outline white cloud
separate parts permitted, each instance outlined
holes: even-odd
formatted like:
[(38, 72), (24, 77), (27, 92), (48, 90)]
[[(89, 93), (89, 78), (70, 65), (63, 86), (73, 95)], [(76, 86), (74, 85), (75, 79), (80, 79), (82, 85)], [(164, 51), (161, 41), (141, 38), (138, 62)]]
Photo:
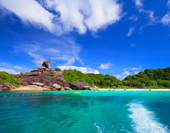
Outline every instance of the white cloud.
[(133, 27), (131, 27), (128, 32), (127, 35), (129, 37), (132, 35), (135, 30), (135, 28)]
[(115, 78), (122, 79), (123, 79), (132, 74), (128, 71), (124, 71), (123, 73), (115, 75), (117, 77)]
[(118, 74), (114, 76), (118, 79), (122, 79), (122, 75)]
[(170, 9), (170, 0), (168, 0), (167, 5)]
[(161, 20), (161, 22), (165, 25), (170, 25), (170, 12), (166, 14), (165, 14)]
[(23, 22), (24, 23), (29, 23), (33, 25), (42, 27), (42, 26), (46, 28), (51, 31), (53, 30), (54, 26), (52, 22), (54, 17), (54, 15), (52, 14), (40, 5), (37, 1), (33, 0), (2, 0), (0, 1), (0, 5), (1, 5), (13, 13), (20, 18)]
[(10, 74), (18, 74), (21, 73), (13, 69), (3, 68), (0, 67), (0, 71), (4, 71), (9, 73)]
[(101, 69), (108, 69), (114, 64), (110, 63), (105, 63), (107, 64), (102, 64), (98, 67)]
[(5, 62), (1, 62), (0, 64), (1, 68), (0, 66), (0, 71), (4, 71), (9, 73), (12, 74), (18, 74), (22, 72), (24, 73), (29, 71), (32, 69), (25, 67), (24, 67), (17, 65), (12, 65)]
[(140, 67), (130, 67), (124, 68), (124, 70), (121, 74), (117, 74), (116, 76), (117, 78), (122, 80), (123, 79), (132, 74), (138, 74), (141, 69), (142, 71), (142, 66), (138, 66)]
[(148, 22), (140, 27), (140, 32), (142, 32), (142, 31), (145, 27), (150, 26), (159, 22), (160, 22), (160, 21), (156, 15), (155, 17), (155, 11), (151, 10), (147, 10), (141, 9), (138, 11), (141, 13), (147, 14), (148, 16)]
[(138, 17), (134, 15), (132, 17), (131, 15), (128, 19), (133, 21), (137, 21), (138, 19)]
[(158, 22), (158, 18), (155, 16), (154, 15), (155, 11), (151, 10), (145, 10), (143, 7), (143, 5), (142, 0), (134, 0), (136, 7), (137, 7), (139, 12), (142, 13), (149, 15), (148, 16), (149, 22), (143, 26), (142, 25), (141, 30), (145, 27), (151, 25), (152, 25), (157, 22)]
[(142, 70), (142, 66), (138, 66), (140, 67), (130, 67), (124, 68), (124, 71), (138, 71)]
[(140, 67), (132, 67), (131, 70), (134, 71), (138, 71), (142, 69), (142, 66), (138, 66)]
[(65, 70), (74, 70), (75, 69), (82, 72), (86, 74), (86, 73), (90, 73), (99, 74), (99, 71), (97, 70), (95, 70), (89, 67), (83, 67), (69, 66), (59, 66), (60, 69)]
[(143, 4), (141, 0), (134, 0), (136, 7), (139, 8), (143, 7)]
[(28, 24), (29, 23), (36, 26), (37, 27), (42, 27), (42, 26), (49, 30), (49, 31), (54, 32), (59, 34), (66, 33), (73, 31), (77, 31), (81, 34), (85, 33), (88, 30), (95, 32), (96, 32), (100, 29), (106, 28), (107, 26), (112, 24), (120, 20), (121, 16), (122, 9), (121, 4), (117, 3), (117, 1), (115, 0), (38, 0), (40, 1), (32, 0), (1, 0), (0, 5), (12, 12), (21, 19), (24, 23)]
[(156, 20), (155, 16), (154, 15), (155, 11), (149, 11), (149, 20), (150, 18), (151, 22), (155, 22)]
[(138, 74), (139, 72), (140, 71), (136, 71), (135, 73), (134, 71), (134, 74)]
[(83, 64), (82, 60), (79, 58), (79, 54), (81, 50), (81, 49), (80, 45), (75, 42), (74, 39), (66, 37), (55, 37), (55, 39), (47, 40), (43, 40), (43, 42), (36, 43), (32, 44), (24, 44), (18, 45), (15, 47), (15, 51), (25, 53), (31, 57), (32, 57), (32, 61), (38, 66), (42, 66), (41, 65), (44, 60), (59, 61), (63, 61), (64, 65), (71, 65), (77, 61), (82, 64)]
[(13, 67), (15, 68), (13, 69), (18, 70), (22, 70), (22, 67), (18, 65), (17, 65)]
[(125, 76), (131, 75), (130, 74), (130, 72), (128, 71), (126, 71), (121, 74)]
[(42, 66), (42, 63), (46, 60), (48, 59), (42, 58), (41, 57), (39, 58), (32, 59), (34, 60), (32, 61), (35, 65), (39, 67), (40, 66)]
[(95, 32), (100, 29), (104, 27), (114, 23), (120, 19), (121, 18), (120, 13), (121, 15), (121, 5), (117, 3), (116, 4), (116, 0), (61, 0), (63, 1), (55, 0), (46, 0), (45, 4), (47, 8), (49, 8), (55, 10), (55, 11), (60, 13), (60, 16), (59, 20), (64, 28), (65, 31), (71, 31), (75, 29), (77, 29), (79, 33), (85, 33), (87, 29), (88, 29)]

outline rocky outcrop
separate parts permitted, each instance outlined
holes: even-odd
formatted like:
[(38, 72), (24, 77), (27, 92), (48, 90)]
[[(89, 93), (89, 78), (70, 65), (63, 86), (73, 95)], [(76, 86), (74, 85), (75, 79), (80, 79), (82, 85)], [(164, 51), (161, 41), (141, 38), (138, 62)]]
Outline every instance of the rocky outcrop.
[(31, 82), (30, 85), (41, 86), (39, 87), (44, 87), (44, 84), (42, 83), (35, 82)]
[(32, 89), (30, 90), (44, 90), (44, 87), (46, 91), (47, 90), (49, 89), (55, 91), (73, 90), (96, 90), (96, 89), (91, 87), (90, 84), (89, 84), (85, 82), (73, 82), (69, 84), (64, 79), (62, 71), (57, 71), (51, 68), (49, 68), (51, 63), (50, 61), (45, 61), (44, 63), (43, 61), (42, 67), (40, 67), (36, 69), (31, 71), (30, 73), (18, 76), (17, 79), (22, 85), (27, 86), (25, 87), (21, 87), (14, 90), (29, 90), (25, 88), (27, 87)]
[(42, 65), (42, 66), (46, 68), (50, 68), (51, 62), (52, 61), (44, 61)]
[(17, 78), (17, 80), (19, 80), (21, 84), (25, 85), (23, 86), (30, 85), (37, 85), (37, 86), (41, 85), (44, 86), (42, 85), (49, 87), (49, 88), (53, 88), (53, 84), (58, 84), (62, 86), (63, 87), (67, 87), (70, 85), (64, 80), (63, 75), (61, 71), (55, 71), (54, 69), (43, 67), (39, 67), (41, 68), (36, 68), (38, 69), (33, 70), (28, 74), (22, 75)]
[(90, 84), (89, 84), (85, 82), (71, 82), (70, 85), (71, 88), (75, 90), (90, 90), (91, 87)]
[(69, 87), (64, 87), (65, 90), (71, 91), (74, 90)]
[(53, 88), (60, 89), (61, 89), (61, 86), (57, 84), (53, 84)]
[(53, 84), (51, 88), (52, 90), (57, 91), (61, 89), (61, 86), (57, 84)]
[(16, 87), (9, 83), (2, 82), (1, 84), (0, 82), (0, 91), (6, 91), (11, 90), (16, 88)]

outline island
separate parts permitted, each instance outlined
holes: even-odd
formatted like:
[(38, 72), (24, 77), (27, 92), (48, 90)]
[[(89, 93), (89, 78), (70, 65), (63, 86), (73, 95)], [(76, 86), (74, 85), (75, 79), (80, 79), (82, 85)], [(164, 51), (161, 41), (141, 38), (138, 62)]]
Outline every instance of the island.
[(111, 76), (107, 74), (106, 75), (100, 74), (93, 74), (91, 73), (85, 74), (79, 71), (75, 70), (64, 70), (62, 71), (58, 68), (52, 69), (54, 68), (50, 68), (51, 62), (52, 61), (43, 61), (42, 66), (35, 69), (30, 72), (25, 73), (21, 73), (17, 75), (8, 74), (7, 72), (0, 72), (0, 90), (3, 91), (63, 91), (68, 90), (66, 91), (77, 90), (100, 90), (104, 88), (105, 90), (109, 89), (152, 89), (169, 89), (170, 87), (170, 67), (169, 67), (162, 69), (147, 69), (142, 72), (140, 72), (137, 74), (128, 76), (124, 79), (122, 81), (117, 79), (115, 76)]

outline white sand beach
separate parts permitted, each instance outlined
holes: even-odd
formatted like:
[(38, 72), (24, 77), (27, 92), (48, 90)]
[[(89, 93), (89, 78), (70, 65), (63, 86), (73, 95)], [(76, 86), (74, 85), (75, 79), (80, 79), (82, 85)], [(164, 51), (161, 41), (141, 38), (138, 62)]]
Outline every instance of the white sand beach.
[(98, 89), (100, 91), (170, 91), (170, 89), (100, 89), (102, 88)]

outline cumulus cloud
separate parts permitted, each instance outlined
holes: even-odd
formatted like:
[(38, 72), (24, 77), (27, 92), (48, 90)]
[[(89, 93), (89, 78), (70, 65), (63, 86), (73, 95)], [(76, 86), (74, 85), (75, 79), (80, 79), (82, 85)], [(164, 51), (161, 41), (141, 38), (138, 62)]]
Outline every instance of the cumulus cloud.
[(90, 73), (99, 74), (99, 71), (97, 70), (95, 70), (89, 67), (83, 67), (69, 66), (60, 66), (58, 67), (62, 70), (74, 70), (75, 69), (82, 72), (86, 74), (86, 73)]
[(105, 63), (107, 64), (102, 64), (98, 67), (101, 69), (108, 69), (114, 64), (110, 63)]
[(5, 8), (13, 13), (20, 18), (23, 22), (24, 23), (29, 23), (36, 26), (41, 27), (43, 26), (44, 27), (51, 31), (53, 30), (54, 26), (54, 24), (52, 22), (54, 15), (42, 7), (37, 1), (33, 0), (1, 0), (0, 3), (1, 6), (5, 7)]
[(127, 35), (129, 37), (132, 35), (135, 30), (135, 28), (133, 27), (131, 27), (128, 32)]
[(161, 20), (161, 22), (165, 25), (170, 25), (170, 12), (166, 14), (165, 14)]
[(44, 27), (50, 31), (53, 32), (57, 32), (58, 34), (67, 33), (71, 31), (77, 31), (81, 34), (85, 33), (88, 30), (95, 32), (96, 32), (100, 29), (104, 28), (120, 20), (121, 16), (122, 9), (121, 4), (117, 3), (117, 1), (115, 0), (38, 0), (40, 1), (32, 0), (1, 0), (0, 5), (2, 6), (13, 13), (20, 18), (23, 22), (24, 23), (29, 23), (38, 27)]
[(32, 62), (36, 64), (36, 66), (41, 66), (42, 62), (45, 60), (59, 61), (63, 61), (64, 65), (71, 65), (77, 61), (82, 64), (83, 64), (82, 60), (79, 57), (79, 53), (81, 50), (81, 49), (80, 45), (75, 42), (74, 39), (66, 37), (56, 37), (56, 39), (42, 40), (45, 42), (41, 42), (32, 44), (20, 44), (14, 47), (16, 53), (20, 53), (20, 52), (24, 53), (28, 55), (32, 58)]

